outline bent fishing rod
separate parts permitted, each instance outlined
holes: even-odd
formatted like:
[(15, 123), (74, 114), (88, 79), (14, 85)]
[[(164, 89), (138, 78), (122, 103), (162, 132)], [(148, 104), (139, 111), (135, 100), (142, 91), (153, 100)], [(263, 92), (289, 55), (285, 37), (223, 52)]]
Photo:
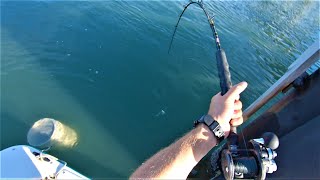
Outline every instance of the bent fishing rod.
[[(221, 94), (222, 96), (227, 93), (227, 91), (231, 88), (232, 84), (231, 79), (231, 75), (229, 70), (229, 66), (226, 55), (225, 51), (221, 48), (220, 40), (218, 34), (216, 30), (214, 21), (214, 17), (210, 17), (208, 12), (205, 8), (203, 2), (204, 1), (192, 1), (185, 5), (185, 6), (183, 10), (179, 16), (179, 18), (175, 26), (174, 33), (173, 33), (169, 47), (168, 53), (170, 52), (174, 38), (175, 35), (180, 21), (184, 13), (191, 4), (196, 4), (202, 9), (206, 16), (213, 34), (215, 40), (216, 46), (216, 59), (218, 71), (218, 73), (220, 81)], [(236, 133), (236, 126), (231, 129), (232, 132)]]
[[(228, 148), (218, 153), (220, 156), (220, 167), (226, 180), (240, 179), (257, 179), (261, 180), (265, 179), (267, 173), (272, 173), (278, 169), (274, 159), (278, 154), (274, 151), (279, 145), (279, 138), (273, 133), (268, 132), (263, 134), (262, 138), (250, 140), (248, 144), (249, 150), (244, 141), (245, 149), (238, 149), (238, 140), (237, 127), (231, 125), (230, 133), (227, 140)], [(195, 4), (201, 8), (206, 16), (214, 37), (216, 46), (216, 58), (218, 73), (220, 81), (221, 95), (225, 95), (232, 86), (230, 70), (225, 51), (221, 47), (220, 40), (215, 26), (214, 17), (210, 17), (208, 12), (205, 7), (202, 0), (196, 1), (191, 0), (184, 8), (180, 15), (175, 27), (170, 43), (168, 53), (170, 52), (172, 45), (180, 20), (187, 9), (190, 5)]]

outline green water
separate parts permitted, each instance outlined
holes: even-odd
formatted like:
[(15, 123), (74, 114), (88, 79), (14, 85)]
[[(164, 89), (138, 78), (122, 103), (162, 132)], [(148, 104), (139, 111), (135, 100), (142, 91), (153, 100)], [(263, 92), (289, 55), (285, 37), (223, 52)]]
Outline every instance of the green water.
[[(29, 129), (36, 120), (46, 117), (57, 119), (75, 130), (79, 137), (78, 145), (71, 149), (53, 148), (49, 153), (64, 160), (73, 168), (87, 176), (95, 178), (103, 178), (126, 177), (146, 159), (191, 129), (193, 121), (206, 113), (211, 96), (220, 91), (215, 64), (215, 50), (211, 31), (202, 10), (194, 6), (189, 9), (182, 20), (174, 42), (171, 54), (167, 54), (170, 38), (184, 1), (132, 1), (124, 2), (102, 1), (87, 2), (49, 1), (1, 1), (1, 150), (12, 145), (27, 144), (26, 136)], [(267, 88), (284, 74), (290, 64), (312, 43), (319, 40), (319, 1), (285, 1), (277, 2), (271, 1), (242, 2), (230, 1), (226, 2), (208, 1), (205, 6), (216, 16), (216, 24), (222, 46), (225, 50), (231, 67), (232, 79), (234, 83), (246, 80), (250, 85), (241, 98), (246, 107), (264, 92)]]

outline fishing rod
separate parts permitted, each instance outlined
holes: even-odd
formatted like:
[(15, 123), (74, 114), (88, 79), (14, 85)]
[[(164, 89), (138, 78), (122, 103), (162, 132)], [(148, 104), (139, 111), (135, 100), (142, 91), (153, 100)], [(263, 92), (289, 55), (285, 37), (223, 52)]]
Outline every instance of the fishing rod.
[[(183, 15), (187, 9), (191, 4), (196, 4), (202, 9), (205, 14), (210, 25), (211, 30), (212, 30), (216, 45), (216, 50), (217, 48), (216, 55), (216, 60), (217, 64), (218, 74), (220, 81), (221, 94), (222, 96), (227, 93), (227, 91), (231, 88), (232, 84), (231, 79), (231, 75), (229, 70), (229, 66), (226, 55), (225, 51), (221, 48), (220, 40), (217, 32), (215, 26), (214, 17), (210, 17), (208, 12), (204, 6), (203, 2), (202, 0), (200, 1), (191, 1), (186, 5), (185, 5), (183, 10), (179, 16), (179, 18), (175, 26), (174, 32), (171, 39), (168, 52), (169, 53), (171, 49), (174, 38), (175, 35), (180, 21)], [(236, 132), (236, 127), (232, 127), (229, 136), (231, 136), (233, 140), (233, 141), (231, 145), (233, 148), (235, 143), (236, 145), (235, 139), (238, 139)]]
[[(222, 96), (227, 93), (227, 91), (231, 88), (232, 84), (231, 79), (231, 75), (229, 70), (229, 66), (226, 55), (225, 51), (221, 48), (220, 40), (215, 26), (214, 17), (210, 17), (208, 12), (205, 7), (202, 0), (200, 1), (191, 1), (186, 5), (185, 5), (183, 10), (179, 16), (179, 18), (175, 26), (174, 33), (173, 33), (169, 47), (168, 53), (170, 52), (172, 45), (178, 26), (183, 15), (191, 4), (197, 4), (203, 11), (208, 21), (214, 37), (217, 51), (216, 52), (216, 60), (217, 64), (218, 74), (220, 81), (221, 94)], [(233, 143), (229, 143), (232, 149), (237, 144), (236, 139), (238, 139), (236, 132), (238, 132), (237, 131), (235, 126), (231, 127), (230, 135)]]
[(220, 82), (221, 91), (221, 95), (224, 95), (231, 88), (232, 84), (231, 79), (231, 75), (229, 69), (229, 65), (227, 60), (225, 50), (221, 49), (220, 40), (217, 32), (215, 27), (214, 18), (209, 16), (208, 12), (205, 8), (203, 4), (203, 1), (190, 1), (184, 8), (180, 15), (178, 20), (175, 26), (174, 33), (173, 33), (169, 47), (168, 53), (170, 52), (174, 38), (175, 35), (180, 21), (184, 13), (188, 7), (192, 4), (196, 4), (202, 9), (206, 16), (209, 23), (215, 39), (217, 52), (216, 53), (216, 57), (217, 61), (218, 71)]
[[(236, 126), (231, 126), (230, 133), (227, 140), (228, 148), (220, 152), (223, 149), (217, 149), (220, 156), (220, 167), (226, 180), (241, 179), (257, 179), (262, 180), (266, 178), (266, 173), (272, 173), (278, 169), (274, 160), (277, 155), (274, 150), (279, 146), (279, 138), (273, 133), (263, 133), (262, 138), (250, 140), (248, 144), (249, 146), (249, 150), (246, 146), (246, 142), (244, 142), (246, 149), (238, 149), (239, 139)], [(194, 1), (191, 0), (187, 5), (185, 5), (183, 10), (180, 14), (171, 39), (168, 51), (169, 54), (172, 46), (172, 45), (180, 20), (187, 9), (190, 5), (195, 4), (201, 8), (206, 16), (214, 37), (216, 46), (216, 58), (218, 73), (220, 81), (221, 94), (222, 96), (228, 92), (232, 85), (228, 62), (225, 51), (221, 47), (220, 40), (215, 26), (214, 17), (211, 17), (205, 7), (202, 0)]]

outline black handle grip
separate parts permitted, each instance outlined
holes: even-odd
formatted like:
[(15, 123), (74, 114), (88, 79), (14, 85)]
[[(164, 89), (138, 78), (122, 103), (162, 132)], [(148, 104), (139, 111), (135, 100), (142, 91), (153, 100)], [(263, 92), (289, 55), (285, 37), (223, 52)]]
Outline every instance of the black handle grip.
[(219, 79), (220, 79), (221, 95), (222, 95), (226, 94), (229, 89), (230, 89), (232, 85), (230, 72), (229, 69), (229, 64), (228, 64), (225, 51), (223, 49), (219, 49), (218, 51), (217, 49), (216, 56), (217, 64)]
[[(222, 95), (226, 94), (229, 89), (231, 88), (232, 84), (231, 79), (231, 75), (229, 70), (229, 66), (226, 55), (225, 51), (222, 49), (218, 49), (216, 53), (217, 66), (218, 70), (219, 80), (220, 78), (221, 95)], [(232, 126), (230, 131), (236, 134), (237, 132), (236, 127)]]
[(262, 137), (264, 140), (264, 145), (267, 147), (272, 149), (273, 150), (277, 149), (279, 146), (279, 139), (276, 134), (275, 134), (271, 132), (265, 132), (262, 136)]

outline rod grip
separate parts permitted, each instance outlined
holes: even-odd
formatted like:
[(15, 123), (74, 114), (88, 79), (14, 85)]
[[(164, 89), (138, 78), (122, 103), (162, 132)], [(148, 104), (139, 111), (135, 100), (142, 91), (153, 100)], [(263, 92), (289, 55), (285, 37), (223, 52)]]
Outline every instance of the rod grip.
[[(222, 49), (218, 49), (216, 53), (216, 57), (217, 63), (218, 73), (220, 81), (221, 93), (222, 96), (227, 93), (227, 91), (231, 88), (232, 84), (231, 79), (231, 75), (229, 70), (229, 66), (226, 55), (225, 51)], [(237, 132), (237, 130), (235, 126), (232, 126), (230, 130), (232, 132), (236, 134)]]
[(226, 94), (229, 89), (230, 89), (232, 85), (230, 72), (229, 69), (229, 63), (228, 65), (226, 54), (224, 50), (222, 49), (218, 49), (216, 53), (217, 64), (219, 79), (220, 79), (221, 95), (222, 95)]

